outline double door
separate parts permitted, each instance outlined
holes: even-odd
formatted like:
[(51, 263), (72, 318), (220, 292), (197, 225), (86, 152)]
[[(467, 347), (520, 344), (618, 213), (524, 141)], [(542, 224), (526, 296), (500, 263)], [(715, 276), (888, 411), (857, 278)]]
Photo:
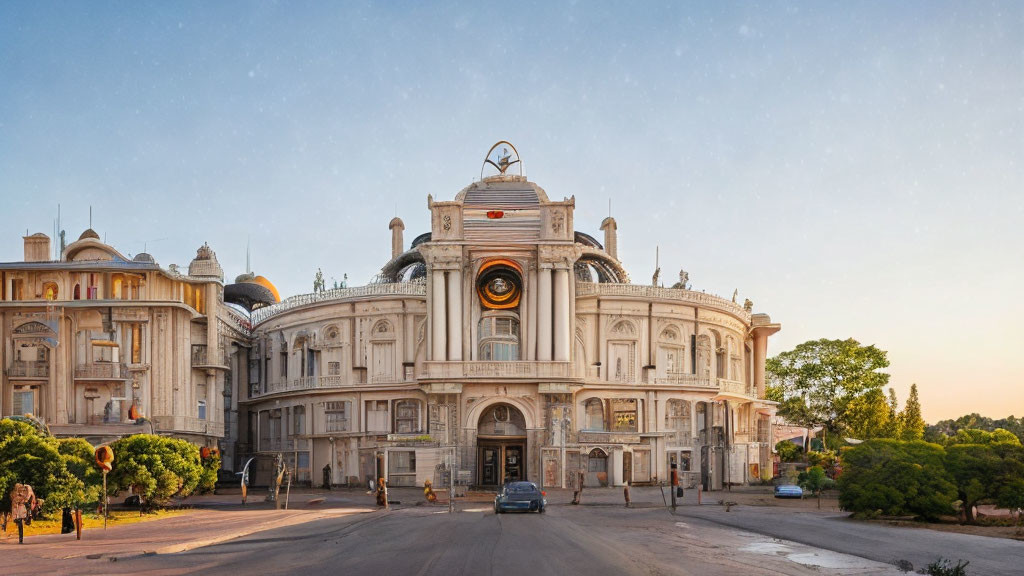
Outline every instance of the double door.
[(479, 484), (486, 486), (495, 486), (509, 482), (526, 480), (525, 448), (523, 444), (511, 443), (498, 443), (494, 444), (481, 444), (479, 448)]

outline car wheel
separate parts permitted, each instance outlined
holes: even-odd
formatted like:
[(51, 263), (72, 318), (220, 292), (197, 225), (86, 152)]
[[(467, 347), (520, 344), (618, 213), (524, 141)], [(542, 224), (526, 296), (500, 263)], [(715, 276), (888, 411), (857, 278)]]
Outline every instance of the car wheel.
[(545, 512), (545, 507), (541, 506), (538, 511), (540, 514), (544, 514)]

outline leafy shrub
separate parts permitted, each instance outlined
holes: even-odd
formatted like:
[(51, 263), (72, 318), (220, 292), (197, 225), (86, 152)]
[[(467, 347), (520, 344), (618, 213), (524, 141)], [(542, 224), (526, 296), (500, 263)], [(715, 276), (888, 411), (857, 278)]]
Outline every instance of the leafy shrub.
[[(123, 491), (130, 491), (141, 496), (148, 506), (164, 504), (173, 496), (188, 496), (208, 480), (204, 478), (205, 471), (200, 459), (199, 448), (188, 441), (146, 434), (140, 434), (122, 438), (111, 444), (115, 456), (112, 469), (108, 476), (108, 491), (114, 496)], [(216, 475), (215, 470), (212, 477), (215, 483)]]
[(952, 503), (957, 497), (957, 490), (944, 466), (944, 451), (941, 446), (921, 441), (907, 442), (889, 439), (875, 439), (845, 449), (842, 455), (844, 470), (838, 481), (840, 492), (839, 501), (842, 509), (862, 514), (878, 511), (885, 515), (913, 515), (935, 521), (940, 515), (952, 513)]
[(779, 455), (781, 462), (793, 462), (799, 459), (803, 451), (802, 447), (795, 444), (787, 440), (783, 440), (776, 443), (775, 450)]
[(11, 511), (10, 495), (15, 483), (26, 483), (32, 486), (37, 497), (43, 500), (43, 512), (48, 513), (64, 507), (71, 507), (82, 504), (85, 499), (85, 485), (82, 480), (70, 471), (65, 458), (59, 450), (59, 441), (53, 437), (42, 436), (32, 425), (4, 418), (0, 423), (0, 511)]

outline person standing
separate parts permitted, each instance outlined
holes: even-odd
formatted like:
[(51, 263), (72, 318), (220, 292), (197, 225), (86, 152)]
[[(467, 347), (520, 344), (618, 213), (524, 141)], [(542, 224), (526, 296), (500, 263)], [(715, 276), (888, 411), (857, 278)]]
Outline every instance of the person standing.
[(32, 511), (36, 505), (36, 497), (31, 486), (27, 484), (16, 483), (11, 495), (12, 507), (11, 512), (14, 520), (18, 527), (19, 544), (23, 544), (24, 536), (24, 526), (26, 521), (30, 520)]

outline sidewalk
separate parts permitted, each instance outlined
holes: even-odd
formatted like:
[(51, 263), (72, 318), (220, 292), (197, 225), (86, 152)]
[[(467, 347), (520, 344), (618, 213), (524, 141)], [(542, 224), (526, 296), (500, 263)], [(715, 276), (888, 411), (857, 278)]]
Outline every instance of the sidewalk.
[(6, 573), (20, 574), (39, 573), (75, 573), (82, 561), (107, 560), (147, 554), (168, 554), (211, 545), (273, 528), (279, 528), (326, 518), (371, 512), (375, 507), (305, 505), (313, 497), (293, 493), (290, 510), (275, 510), (272, 503), (258, 502), (242, 507), (238, 496), (234, 496), (234, 505), (221, 495), (212, 495), (188, 499), (198, 508), (179, 516), (101, 529), (91, 529), (84, 532), (79, 542), (73, 533), (36, 536), (26, 539), (23, 545), (17, 544), (17, 534), (0, 540)]

